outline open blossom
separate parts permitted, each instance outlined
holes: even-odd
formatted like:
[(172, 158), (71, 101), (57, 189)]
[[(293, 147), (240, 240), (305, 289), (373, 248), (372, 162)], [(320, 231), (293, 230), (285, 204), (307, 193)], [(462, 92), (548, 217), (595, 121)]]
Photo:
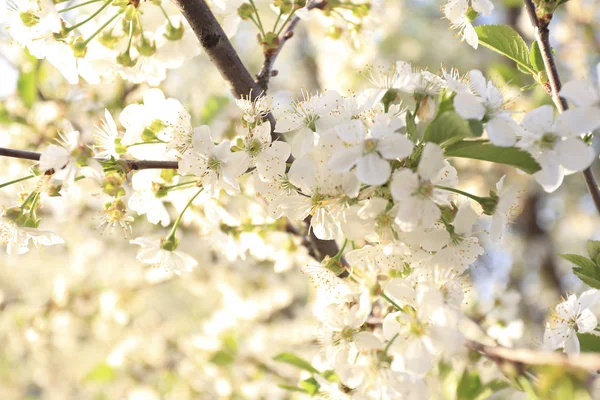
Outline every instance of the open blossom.
[(338, 137), (344, 142), (345, 146), (339, 148), (332, 156), (329, 161), (329, 165), (335, 172), (349, 172), (355, 165), (357, 178), (360, 182), (370, 185), (381, 185), (389, 180), (391, 173), (391, 167), (388, 160), (401, 159), (409, 156), (412, 152), (413, 144), (406, 136), (395, 132), (403, 125), (402, 123), (392, 124), (386, 127), (381, 119), (387, 116), (379, 114), (376, 118), (375, 124), (369, 133), (363, 122), (359, 120), (353, 120), (336, 126), (334, 130)]
[[(567, 114), (571, 126), (576, 133), (586, 133), (592, 131), (600, 126), (600, 81), (595, 84), (586, 80), (570, 81), (563, 85), (559, 94), (577, 107), (569, 110)], [(600, 63), (596, 65), (597, 80), (600, 80)]]
[(163, 240), (155, 240), (145, 237), (139, 237), (129, 242), (141, 246), (136, 258), (145, 264), (166, 269), (179, 275), (185, 272), (191, 272), (198, 262), (192, 257), (185, 253), (172, 249), (167, 249)]
[(393, 197), (398, 204), (398, 213), (396, 217), (396, 221), (404, 231), (411, 231), (418, 227), (431, 228), (440, 217), (441, 213), (439, 205), (449, 205), (449, 192), (435, 187), (436, 185), (455, 186), (457, 182), (457, 174), (455, 169), (443, 159), (443, 151), (437, 144), (427, 143), (424, 148), (418, 168), (416, 173), (409, 169), (401, 169), (393, 173), (390, 189)]
[(567, 112), (555, 117), (554, 107), (547, 105), (532, 110), (526, 115), (521, 124), (524, 129), (521, 139), (516, 146), (530, 152), (543, 169), (534, 174), (535, 180), (548, 192), (552, 192), (560, 186), (565, 174), (584, 170), (591, 164), (595, 156), (594, 150), (581, 140), (573, 125), (572, 119)]
[(241, 162), (246, 165), (256, 166), (259, 178), (264, 181), (271, 182), (285, 173), (286, 165), (286, 161), (289, 157), (291, 152), (290, 145), (282, 141), (271, 141), (271, 125), (267, 120), (265, 123), (258, 125), (251, 129), (245, 129), (244, 136), (244, 157)]
[[(154, 142), (159, 141), (168, 142), (167, 148), (183, 151), (191, 145), (192, 130), (191, 117), (187, 111), (179, 101), (172, 98), (166, 98), (160, 89), (149, 89), (144, 92), (142, 104), (130, 104), (121, 112), (119, 119), (121, 124), (126, 130), (121, 144), (128, 146), (140, 142)], [(139, 158), (147, 157), (147, 146), (133, 146), (127, 150), (133, 155)], [(142, 149), (138, 155), (136, 147)], [(157, 147), (154, 143), (151, 147)]]
[(207, 125), (194, 130), (192, 141), (193, 146), (184, 153), (179, 165), (179, 170), (181, 174), (189, 174), (197, 176), (200, 184), (204, 186), (213, 196), (217, 196), (220, 190), (223, 189), (229, 194), (234, 195), (239, 193), (240, 189), (237, 179), (240, 175), (246, 171), (248, 167), (248, 156), (242, 152), (231, 152), (229, 140), (225, 140), (215, 146), (210, 133), (210, 129)]
[(43, 246), (51, 246), (59, 244), (64, 244), (64, 240), (58, 235), (52, 231), (39, 229), (32, 226), (23, 226), (19, 218), (15, 217), (21, 215), (19, 212), (17, 215), (9, 209), (2, 217), (0, 221), (0, 243), (7, 245), (6, 250), (7, 254), (26, 254), (29, 250), (29, 242), (33, 243), (36, 247)]
[(305, 100), (292, 103), (290, 108), (284, 111), (282, 115), (277, 121), (276, 127), (277, 131), (283, 133), (294, 132), (294, 136), (290, 142), (292, 147), (292, 153), (294, 157), (298, 158), (308, 153), (314, 146), (318, 140), (319, 136), (334, 126), (335, 119), (333, 112), (340, 104), (342, 100), (341, 96), (335, 91), (327, 91), (319, 95), (308, 96)]
[(407, 306), (407, 312), (400, 311), (389, 313), (383, 320), (383, 335), (388, 340), (395, 339), (390, 348), (390, 352), (395, 355), (392, 367), (397, 370), (410, 372), (422, 377), (430, 371), (439, 355), (449, 355), (457, 353), (461, 348), (463, 340), (462, 334), (457, 329), (457, 320), (455, 312), (445, 307), (442, 293), (430, 285), (421, 284), (415, 289), (407, 285), (396, 284), (393, 290), (389, 290), (389, 294), (399, 300), (399, 306)]
[(600, 291), (595, 289), (591, 289), (579, 295), (579, 298), (574, 294), (569, 295), (567, 299), (556, 306), (556, 309), (547, 322), (544, 337), (544, 343), (553, 349), (557, 349), (561, 348), (566, 353), (577, 355), (580, 351), (580, 344), (576, 333), (588, 333), (594, 331), (598, 323), (597, 317), (591, 309), (597, 306), (600, 302)]
[(469, 15), (470, 5), (473, 10), (485, 16), (489, 15), (495, 6), (488, 0), (451, 0), (443, 6), (443, 11), (446, 17), (451, 22), (451, 29), (456, 29), (462, 37), (462, 40), (466, 40), (469, 45), (476, 49), (478, 48), (478, 36), (472, 24)]
[(163, 196), (158, 196), (156, 192), (156, 186), (164, 182), (160, 177), (160, 170), (143, 170), (135, 173), (131, 179), (133, 193), (128, 201), (128, 206), (131, 210), (135, 211), (140, 215), (145, 215), (150, 223), (155, 224), (159, 223), (164, 227), (168, 226), (172, 221), (164, 203), (168, 199)]
[(496, 145), (506, 147), (514, 145), (517, 137), (515, 132), (519, 132), (519, 126), (511, 117), (508, 111), (503, 108), (504, 104), (504, 99), (502, 94), (494, 85), (491, 81), (487, 81), (481, 72), (477, 70), (471, 70), (469, 74), (471, 86), (471, 92), (458, 92), (454, 99), (454, 106), (457, 113), (464, 119), (474, 119), (484, 122), (486, 131), (491, 142)]
[(98, 150), (95, 157), (102, 158), (108, 158), (112, 157), (118, 160), (119, 156), (118, 148), (120, 143), (120, 135), (115, 122), (112, 116), (108, 110), (105, 110), (105, 117), (101, 123), (101, 125), (96, 127), (94, 134), (95, 142), (94, 149)]
[(518, 203), (518, 191), (515, 185), (504, 185), (505, 175), (496, 183), (496, 189), (498, 197), (498, 201), (492, 219), (490, 230), (490, 238), (495, 241), (498, 241), (502, 238), (503, 232), (507, 224), (511, 222), (519, 214), (521, 210)]
[(81, 132), (72, 130), (60, 134), (56, 144), (49, 145), (41, 154), (39, 168), (45, 172), (52, 170), (54, 171), (51, 179), (51, 183), (66, 190), (74, 183), (75, 179), (80, 173), (85, 176), (92, 177), (100, 182), (103, 172), (102, 167), (99, 162), (92, 157), (92, 151), (82, 139)]

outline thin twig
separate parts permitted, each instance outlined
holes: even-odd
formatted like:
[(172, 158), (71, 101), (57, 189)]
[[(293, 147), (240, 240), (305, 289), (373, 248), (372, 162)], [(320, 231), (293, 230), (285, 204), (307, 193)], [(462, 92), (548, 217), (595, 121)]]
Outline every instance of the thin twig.
[[(178, 169), (178, 162), (176, 161), (143, 160), (121, 160), (125, 162), (130, 170), (159, 169)], [(16, 158), (34, 161), (39, 161), (42, 153), (4, 148), (0, 147), (0, 156)], [(97, 161), (107, 161), (107, 160), (98, 158)]]
[[(552, 15), (544, 15), (544, 19), (539, 19), (536, 12), (536, 7), (532, 0), (524, 0), (524, 4), (532, 26), (535, 30), (536, 40), (540, 48), (544, 64), (548, 77), (552, 97), (556, 106), (561, 113), (569, 109), (568, 104), (565, 98), (558, 96), (562, 86), (558, 72), (557, 66), (553, 55), (549, 37), (549, 26)], [(600, 190), (594, 176), (590, 166), (583, 171), (585, 181), (593, 201), (600, 214)]]
[(489, 346), (473, 341), (468, 340), (466, 346), (471, 349), (475, 350), (494, 360), (515, 363), (527, 366), (533, 366), (550, 365), (582, 369), (589, 371), (595, 371), (600, 370), (600, 354), (584, 353), (576, 356), (572, 356), (562, 353), (533, 350), (527, 349), (511, 348), (500, 346)]
[[(293, 37), (295, 28), (300, 20), (299, 16), (294, 16), (289, 23), (288, 26), (279, 40), (279, 44), (275, 51), (265, 53), (265, 57), (263, 65), (261, 69), (256, 76), (256, 83), (265, 91), (267, 90), (269, 81), (273, 73), (273, 67), (276, 60), (283, 47), (288, 40)], [(307, 7), (308, 10), (317, 9), (323, 9), (326, 4), (326, 0), (309, 4)]]

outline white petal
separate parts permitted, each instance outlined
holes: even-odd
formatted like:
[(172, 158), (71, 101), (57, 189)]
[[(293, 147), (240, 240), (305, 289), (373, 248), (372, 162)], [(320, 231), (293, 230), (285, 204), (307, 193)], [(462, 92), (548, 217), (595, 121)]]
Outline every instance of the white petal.
[(473, 119), (480, 120), (484, 117), (485, 113), (485, 108), (481, 102), (481, 99), (474, 95), (470, 93), (463, 92), (456, 95), (453, 101), (456, 112), (464, 119)]
[(392, 134), (379, 139), (377, 148), (380, 153), (384, 158), (389, 159), (394, 159), (398, 158), (402, 159), (411, 155), (414, 145), (405, 135), (399, 134)]
[[(588, 133), (600, 127), (600, 106), (596, 106), (594, 107), (581, 107), (567, 110), (559, 116), (561, 122), (566, 123), (567, 134), (576, 135)], [(558, 123), (558, 117), (557, 119), (557, 125)]]
[(519, 128), (517, 123), (509, 117), (504, 118), (494, 118), (487, 122), (485, 126), (486, 131), (490, 140), (494, 145), (504, 147), (512, 147), (516, 142), (516, 133)]
[(487, 82), (481, 71), (477, 70), (471, 70), (469, 73), (469, 77), (471, 82), (471, 86), (473, 87), (477, 95), (482, 96), (484, 95), (487, 87), (486, 82)]
[(425, 146), (419, 163), (418, 170), (418, 174), (423, 178), (427, 180), (433, 180), (437, 176), (439, 171), (445, 166), (445, 161), (443, 155), (443, 151), (439, 145), (429, 142)]
[(546, 133), (553, 132), (554, 114), (554, 107), (549, 105), (544, 105), (533, 110), (528, 113), (524, 118), (521, 124), (527, 131), (534, 133), (540, 136)]
[(394, 172), (390, 186), (390, 190), (393, 197), (396, 201), (401, 201), (409, 197), (418, 189), (419, 183), (418, 175), (409, 169), (402, 169)]
[(356, 345), (359, 350), (365, 350), (380, 349), (383, 347), (381, 342), (375, 335), (370, 332), (362, 331), (354, 336), (354, 340)]
[(563, 85), (559, 94), (562, 98), (563, 97), (575, 105), (581, 107), (597, 105), (600, 101), (600, 97), (598, 92), (592, 83), (586, 80), (578, 80), (574, 81), (570, 81)]
[(369, 153), (359, 159), (357, 163), (356, 174), (357, 177), (360, 182), (370, 185), (381, 185), (388, 181), (391, 174), (391, 167), (388, 162), (375, 153)]
[(472, 0), (471, 3), (474, 10), (480, 13), (485, 16), (489, 15), (494, 8), (494, 7), (493, 3), (489, 0)]
[(475, 29), (471, 23), (465, 23), (463, 31), (463, 36), (466, 41), (469, 45), (475, 49), (479, 48), (478, 47), (478, 37), (477, 33)]
[(583, 333), (591, 332), (597, 327), (598, 323), (597, 317), (587, 308), (582, 311), (580, 315), (577, 319), (578, 332)]
[(555, 149), (558, 162), (568, 170), (573, 172), (577, 171), (581, 171), (585, 169), (591, 164), (595, 157), (595, 154), (592, 147), (589, 146), (581, 140), (573, 137), (557, 143)]
[(356, 165), (361, 156), (362, 150), (359, 146), (350, 147), (341, 149), (335, 152), (329, 160), (328, 165), (333, 171), (340, 172), (346, 172)]

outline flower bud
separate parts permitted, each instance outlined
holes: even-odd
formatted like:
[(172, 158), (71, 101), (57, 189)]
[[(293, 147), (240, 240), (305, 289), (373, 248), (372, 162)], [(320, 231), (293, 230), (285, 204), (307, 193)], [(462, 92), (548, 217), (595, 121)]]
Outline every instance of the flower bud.
[(137, 57), (136, 59), (132, 59), (129, 51), (126, 51), (126, 52), (119, 54), (116, 59), (117, 63), (126, 67), (131, 67), (135, 66), (137, 62)]
[(499, 197), (497, 193), (491, 189), (490, 193), (490, 197), (481, 198), (479, 202), (483, 209), (483, 213), (487, 215), (493, 215), (495, 212), (499, 201)]
[(168, 251), (173, 251), (177, 248), (179, 241), (179, 240), (174, 237), (168, 237), (162, 240), (161, 241), (161, 248)]
[(237, 10), (238, 14), (242, 20), (246, 20), (250, 19), (253, 15), (254, 13), (254, 9), (250, 4), (246, 3), (244, 3)]
[(162, 35), (166, 38), (171, 41), (174, 41), (181, 40), (183, 36), (184, 32), (184, 28), (183, 23), (180, 22), (179, 26), (177, 27), (168, 22), (167, 23), (166, 32)]
[(141, 55), (148, 56), (152, 56), (156, 51), (156, 47), (155, 42), (146, 38), (143, 38), (141, 42), (137, 46), (136, 44), (136, 48)]
[(38, 24), (40, 20), (38, 16), (31, 12), (27, 12), (23, 13), (20, 13), (20, 18), (23, 24), (27, 27), (32, 27)]

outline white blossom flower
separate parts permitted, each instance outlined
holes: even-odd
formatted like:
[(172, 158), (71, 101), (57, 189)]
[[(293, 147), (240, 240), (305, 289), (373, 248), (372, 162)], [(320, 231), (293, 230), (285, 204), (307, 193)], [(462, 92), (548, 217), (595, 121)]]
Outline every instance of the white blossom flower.
[(96, 157), (108, 159), (112, 157), (118, 160), (119, 156), (118, 149), (120, 142), (120, 135), (115, 122), (109, 111), (105, 108), (105, 117), (102, 121), (100, 126), (96, 126), (94, 136), (96, 143), (93, 148), (101, 151), (96, 152)]
[(167, 227), (172, 222), (164, 203), (168, 199), (165, 197), (158, 197), (156, 191), (156, 186), (164, 182), (160, 176), (160, 170), (142, 170), (135, 173), (131, 178), (132, 186), (134, 192), (128, 200), (128, 206), (131, 210), (135, 211), (140, 215), (145, 215), (150, 223), (155, 224), (160, 223), (163, 227)]
[(168, 250), (164, 248), (164, 242), (161, 240), (155, 240), (145, 237), (139, 237), (129, 242), (142, 247), (135, 258), (145, 264), (166, 269), (179, 275), (185, 272), (191, 272), (198, 262), (192, 257), (185, 253), (175, 250)]
[(344, 124), (338, 125), (333, 129), (345, 145), (335, 150), (329, 161), (329, 165), (335, 172), (349, 172), (355, 165), (357, 178), (360, 182), (370, 185), (381, 185), (389, 180), (391, 173), (391, 167), (388, 160), (401, 159), (409, 156), (412, 152), (413, 144), (406, 136), (395, 132), (403, 125), (391, 123), (387, 127), (383, 120), (386, 116), (381, 114), (376, 117), (375, 123), (369, 134), (363, 122), (359, 120), (352, 120)]
[(591, 289), (581, 294), (579, 298), (574, 294), (569, 295), (567, 299), (556, 306), (556, 310), (549, 318), (546, 324), (546, 328), (543, 341), (553, 349), (557, 349), (561, 348), (566, 353), (577, 355), (580, 351), (580, 344), (576, 333), (588, 333), (594, 331), (598, 323), (597, 317), (590, 309), (597, 306), (600, 301), (600, 291), (595, 289)]
[(418, 168), (416, 173), (409, 169), (402, 169), (394, 172), (390, 186), (390, 190), (394, 199), (398, 205), (398, 212), (396, 221), (404, 231), (411, 231), (418, 227), (431, 228), (440, 217), (441, 213), (439, 205), (449, 205), (449, 192), (436, 188), (435, 185), (440, 185), (452, 187), (457, 183), (457, 172), (443, 157), (443, 151), (439, 146), (433, 143), (427, 143), (424, 148)]
[(468, 14), (471, 6), (473, 10), (485, 16), (489, 15), (495, 6), (488, 0), (451, 0), (443, 6), (443, 11), (446, 17), (451, 23), (451, 29), (457, 29), (462, 37), (462, 40), (466, 40), (469, 45), (476, 49), (478, 48), (478, 37)]
[(486, 131), (491, 142), (498, 146), (508, 147), (514, 145), (517, 137), (516, 133), (519, 132), (519, 125), (513, 120), (508, 111), (503, 108), (504, 100), (502, 93), (497, 89), (491, 81), (487, 81), (480, 71), (472, 69), (469, 73), (471, 86), (471, 92), (463, 92), (457, 93), (454, 99), (454, 106), (457, 113), (464, 119), (474, 119), (484, 122)]
[[(575, 133), (586, 133), (594, 130), (600, 126), (600, 81), (595, 84), (586, 80), (570, 81), (563, 85), (559, 94), (577, 107), (569, 110), (564, 114), (567, 114), (570, 124)], [(596, 66), (597, 79), (600, 79), (600, 62)]]
[(271, 182), (280, 176), (284, 175), (286, 167), (286, 162), (290, 155), (291, 149), (288, 143), (281, 141), (271, 142), (271, 125), (268, 121), (251, 129), (246, 128), (243, 135), (244, 139), (244, 153), (245, 157), (241, 163), (256, 167), (260, 179), (267, 182)]
[(295, 135), (290, 142), (292, 147), (292, 154), (297, 158), (301, 157), (309, 152), (314, 146), (319, 136), (334, 126), (334, 119), (331, 114), (338, 106), (342, 100), (340, 95), (334, 91), (327, 91), (319, 95), (309, 96), (304, 93), (305, 99), (302, 101), (293, 102), (289, 110), (286, 110), (276, 123), (276, 130), (282, 133), (295, 132)]
[(39, 229), (34, 227), (22, 226), (15, 220), (7, 216), (5, 212), (0, 223), (0, 243), (7, 245), (6, 250), (7, 254), (26, 254), (29, 250), (29, 246), (30, 240), (36, 247), (43, 246), (51, 246), (59, 244), (64, 244), (64, 240), (58, 235), (52, 231)]
[(516, 145), (530, 153), (543, 168), (533, 175), (546, 192), (552, 192), (560, 186), (565, 174), (584, 170), (591, 164), (595, 156), (594, 150), (580, 139), (577, 133), (573, 131), (572, 120), (568, 115), (562, 114), (555, 118), (553, 106), (545, 105), (531, 111), (526, 115), (521, 124), (524, 129), (521, 140)]
[(500, 241), (504, 230), (508, 223), (509, 223), (517, 217), (521, 210), (521, 209), (518, 203), (518, 191), (515, 185), (504, 186), (505, 175), (496, 183), (496, 190), (498, 197), (498, 201), (492, 219), (490, 229), (490, 238), (495, 241)]
[(392, 282), (386, 286), (386, 291), (395, 298), (400, 297), (401, 301), (400, 306), (407, 306), (406, 312), (400, 311), (389, 313), (383, 320), (383, 335), (388, 340), (394, 340), (390, 347), (390, 352), (395, 356), (391, 367), (395, 370), (410, 372), (422, 377), (429, 372), (438, 356), (442, 355), (447, 356), (457, 353), (461, 348), (463, 341), (463, 336), (457, 329), (458, 320), (455, 311), (448, 311), (444, 305), (443, 295), (436, 289), (429, 285), (423, 284), (418, 285), (416, 290), (406, 285), (401, 291), (398, 283), (394, 289), (388, 288)]
[(99, 182), (103, 174), (103, 169), (99, 162), (93, 159), (91, 150), (88, 146), (82, 139), (80, 132), (71, 129), (67, 132), (61, 133), (57, 140), (57, 144), (51, 144), (41, 153), (39, 166), (40, 170), (46, 172), (52, 170), (54, 171), (51, 180), (53, 184), (62, 186), (66, 191), (75, 181), (75, 179), (80, 173), (85, 176), (93, 178)]
[(248, 158), (246, 154), (242, 152), (230, 152), (230, 140), (224, 140), (216, 146), (215, 145), (210, 134), (210, 129), (207, 125), (195, 129), (192, 139), (193, 147), (185, 152), (179, 164), (179, 170), (181, 174), (191, 174), (200, 178), (200, 182), (213, 196), (217, 197), (220, 189), (224, 189), (229, 195), (234, 195), (240, 193), (240, 189), (237, 179), (240, 175), (246, 171), (248, 167)]

